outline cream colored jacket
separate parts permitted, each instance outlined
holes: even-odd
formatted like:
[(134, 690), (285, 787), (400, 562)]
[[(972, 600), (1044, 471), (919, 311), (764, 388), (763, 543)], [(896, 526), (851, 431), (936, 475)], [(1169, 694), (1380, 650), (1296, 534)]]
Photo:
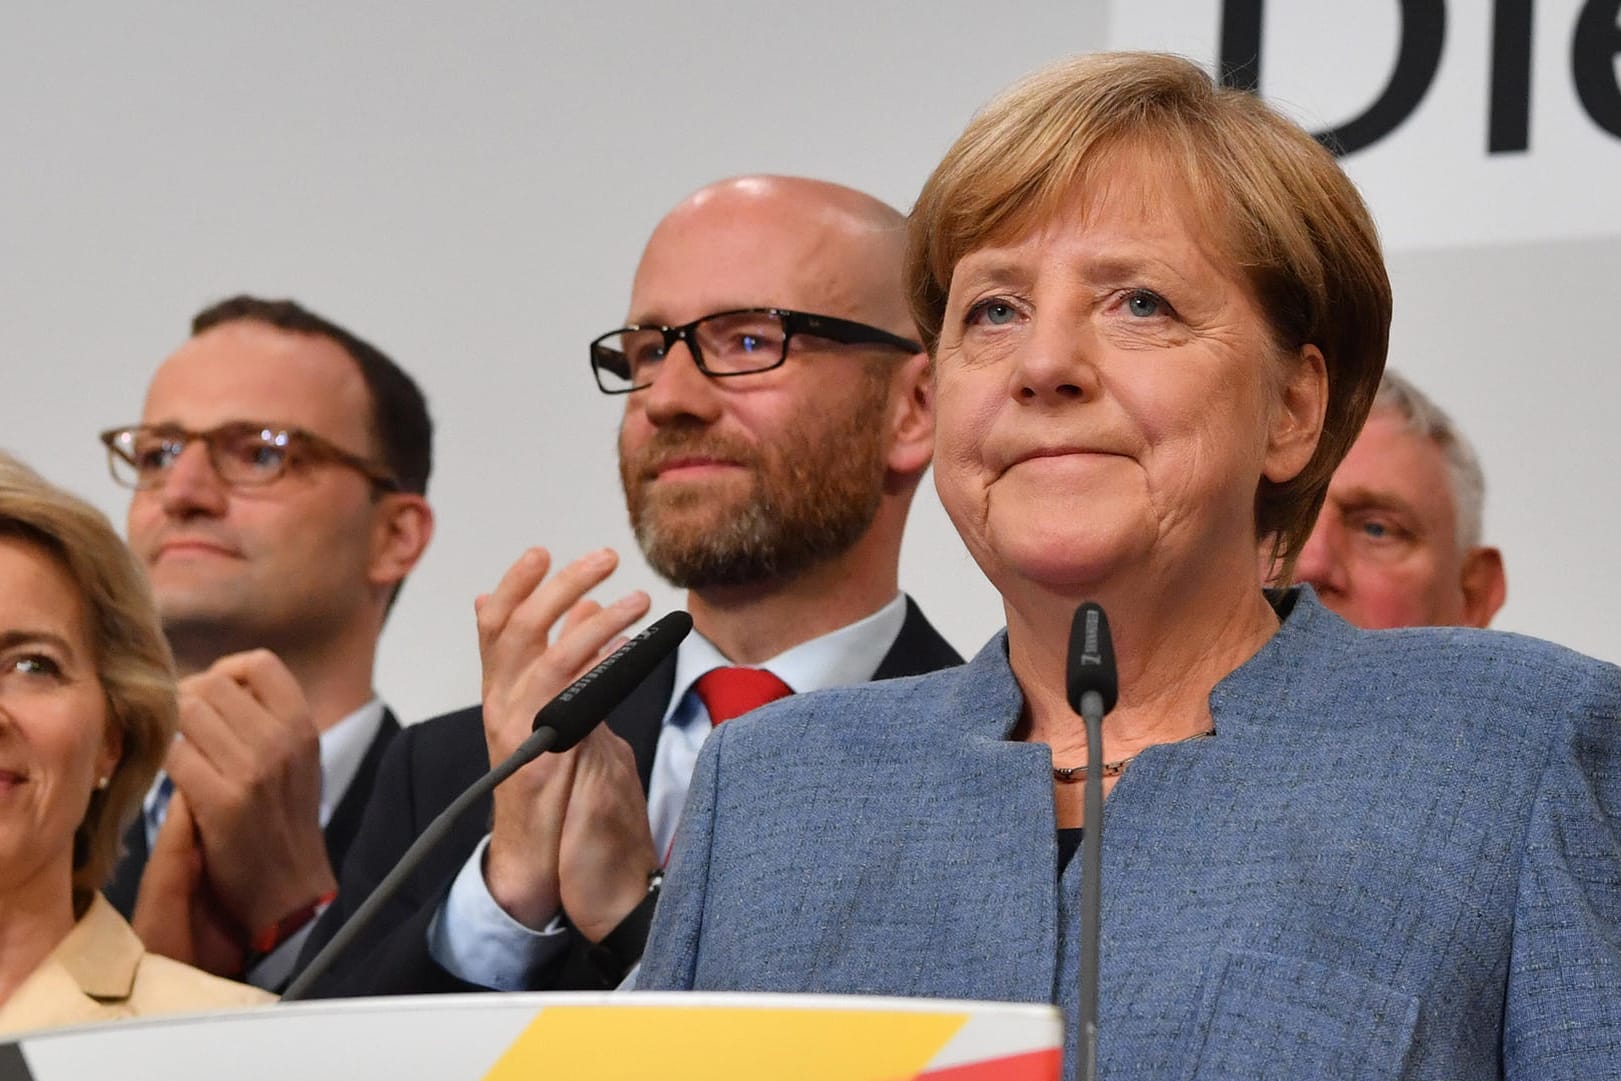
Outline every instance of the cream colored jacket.
[(99, 893), (83, 917), (44, 962), (22, 983), (0, 1009), (0, 1035), (13, 1035), (30, 1030), (159, 1014), (267, 1004), (275, 997), (257, 988), (216, 977), (148, 951), (128, 924)]

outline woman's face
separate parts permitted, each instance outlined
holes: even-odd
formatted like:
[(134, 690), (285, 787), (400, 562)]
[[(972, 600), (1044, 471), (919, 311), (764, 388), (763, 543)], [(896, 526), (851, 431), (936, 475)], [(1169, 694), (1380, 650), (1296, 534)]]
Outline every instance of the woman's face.
[(1254, 505), (1259, 479), (1286, 480), (1306, 465), (1320, 425), (1322, 358), (1309, 346), (1299, 358), (1278, 356), (1262, 317), (1236, 267), (1229, 265), (1186, 191), (1152, 160), (1123, 153), (1104, 181), (1022, 236), (966, 254), (954, 269), (936, 360), (936, 483), (944, 506), (982, 568), (1006, 596), (1024, 583), (1070, 595), (1086, 593), (1133, 565), (1174, 574), (1197, 565), (1254, 568), (1256, 547)]
[(117, 760), (115, 741), (109, 736), (105, 698), (96, 668), (84, 602), (73, 580), (55, 558), (35, 542), (0, 535), (0, 881), (10, 886), (28, 881), (62, 861), (71, 872), (73, 837), (98, 779), (110, 774)]

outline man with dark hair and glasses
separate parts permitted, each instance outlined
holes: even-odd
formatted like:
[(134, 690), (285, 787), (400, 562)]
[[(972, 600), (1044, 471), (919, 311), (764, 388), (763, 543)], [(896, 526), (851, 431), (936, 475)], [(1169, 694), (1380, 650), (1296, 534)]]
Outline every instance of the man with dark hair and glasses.
[[(545, 757), (513, 776), (479, 812), (472, 812), (315, 992), (326, 994), (420, 993), (478, 987), (515, 990), (612, 987), (638, 958), (696, 754), (713, 725), (782, 694), (926, 672), (961, 661), (897, 586), (902, 531), (913, 494), (931, 459), (933, 422), (927, 355), (917, 340), (901, 287), (903, 217), (871, 197), (834, 184), (781, 177), (744, 177), (708, 186), (679, 205), (654, 230), (635, 276), (628, 324), (593, 340), (589, 359), (600, 390), (623, 397), (619, 459), (629, 515), (644, 556), (663, 577), (686, 589), (696, 633), (573, 752)], [(409, 728), (390, 750), (344, 875), (340, 900), (317, 927), (305, 957), (377, 883), (435, 813), (528, 734), (536, 711), (647, 611), (648, 597), (636, 592), (603, 607), (585, 597), (616, 567), (616, 554), (599, 550), (553, 573), (547, 552), (527, 552), (477, 605), (484, 684), (483, 705)]]
[(182, 680), (180, 738), (126, 838), (126, 853), (107, 892), (154, 951), (272, 989), (285, 983), (317, 913), (333, 899), (340, 864), (354, 834), (386, 745), (400, 727), (371, 687), (376, 651), (387, 609), (430, 539), (434, 519), (424, 495), (431, 466), (431, 421), (415, 382), (376, 347), (294, 303), (241, 296), (212, 306), (194, 317), (192, 337), (161, 365), (150, 383), (140, 424), (101, 433), (114, 478), (133, 490), (127, 522), (130, 546), (146, 568)]

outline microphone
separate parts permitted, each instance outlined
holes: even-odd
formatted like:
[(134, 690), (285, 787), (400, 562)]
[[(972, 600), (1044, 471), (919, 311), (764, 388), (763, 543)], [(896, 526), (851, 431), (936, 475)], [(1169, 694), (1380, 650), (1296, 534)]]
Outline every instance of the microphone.
[(410, 877), (422, 861), (466, 811), (514, 773), (549, 749), (560, 753), (575, 746), (666, 659), (689, 633), (693, 623), (687, 612), (677, 611), (667, 614), (597, 664), (536, 713), (532, 734), (514, 752), (463, 792), (432, 820), (390, 871), (284, 992), (281, 1002), (302, 1000)]
[(579, 678), (536, 713), (532, 726), (534, 733), (550, 727), (556, 734), (555, 741), (548, 749), (558, 752), (566, 751), (577, 744), (675, 649), (691, 630), (692, 620), (686, 611), (675, 611), (666, 615), (631, 639)]
[(1092, 601), (1079, 605), (1072, 622), (1066, 670), (1067, 703), (1085, 722), (1088, 758), (1084, 795), (1085, 830), (1082, 841), (1083, 876), (1081, 902), (1077, 1077), (1096, 1081), (1099, 967), (1098, 958), (1101, 936), (1101, 889), (1103, 813), (1102, 769), (1103, 757), (1101, 726), (1103, 717), (1118, 700), (1118, 677), (1108, 621), (1102, 607)]
[(1096, 709), (1100, 718), (1114, 707), (1118, 698), (1118, 678), (1111, 637), (1106, 615), (1096, 602), (1086, 602), (1077, 609), (1071, 628), (1066, 676), (1067, 697), (1072, 711), (1085, 716), (1085, 695), (1090, 692), (1100, 696)]

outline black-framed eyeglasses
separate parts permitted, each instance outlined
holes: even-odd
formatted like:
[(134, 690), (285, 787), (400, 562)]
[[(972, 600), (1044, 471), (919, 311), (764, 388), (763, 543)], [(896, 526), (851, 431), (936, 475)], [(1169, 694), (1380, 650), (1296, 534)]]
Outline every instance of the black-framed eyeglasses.
[(391, 492), (402, 490), (398, 480), (380, 465), (346, 451), (327, 440), (301, 428), (240, 420), (199, 432), (170, 424), (132, 426), (107, 430), (98, 436), (108, 451), (110, 473), (119, 484), (141, 491), (160, 488), (189, 443), (201, 439), (214, 472), (229, 486), (267, 485), (284, 475), (292, 464), (332, 463), (354, 469), (379, 488)]
[(789, 343), (795, 335), (805, 335), (843, 344), (884, 346), (912, 353), (924, 351), (920, 343), (856, 321), (777, 308), (751, 308), (714, 313), (680, 326), (631, 325), (604, 334), (590, 342), (590, 361), (599, 389), (608, 394), (628, 393), (651, 385), (659, 366), (677, 340), (685, 342), (697, 367), (708, 376), (720, 378), (764, 372), (780, 366), (787, 360)]

